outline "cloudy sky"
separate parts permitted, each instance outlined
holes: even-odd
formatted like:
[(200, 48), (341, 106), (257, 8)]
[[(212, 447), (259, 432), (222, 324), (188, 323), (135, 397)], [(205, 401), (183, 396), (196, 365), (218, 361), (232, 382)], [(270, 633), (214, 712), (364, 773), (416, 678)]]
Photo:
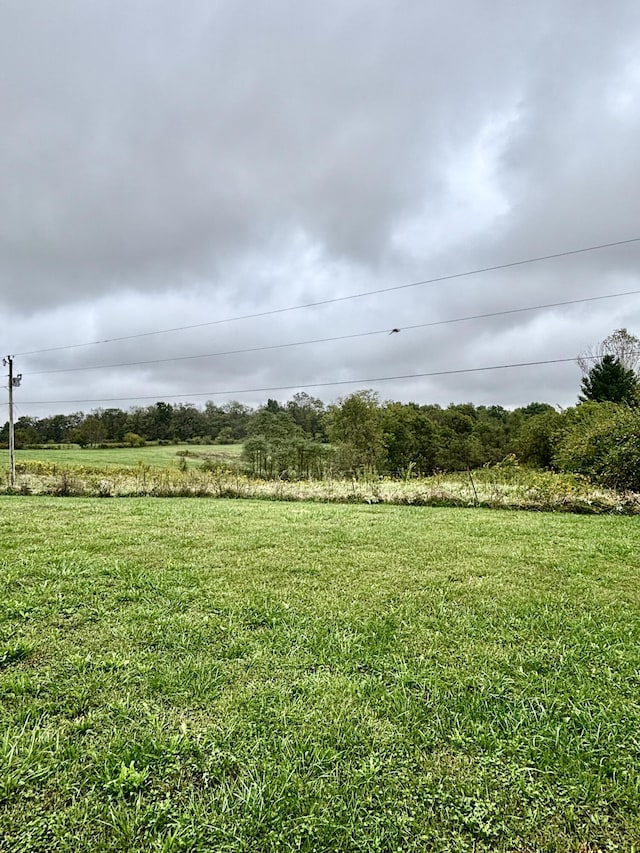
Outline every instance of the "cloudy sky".
[[(574, 362), (478, 371), (483, 367), (572, 358), (622, 326), (640, 337), (640, 4), (635, 0), (489, 0), (406, 1), (323, 0), (55, 0), (1, 0), (0, 22), (0, 352), (13, 355), (23, 381), (15, 396), (18, 416), (154, 403), (240, 400), (252, 406), (304, 390), (328, 402), (360, 388), (374, 388), (385, 399), (519, 406), (536, 399), (565, 407), (576, 401), (581, 373)], [(621, 245), (513, 266), (515, 262), (633, 240)], [(588, 299), (574, 304), (513, 313), (517, 309)]]

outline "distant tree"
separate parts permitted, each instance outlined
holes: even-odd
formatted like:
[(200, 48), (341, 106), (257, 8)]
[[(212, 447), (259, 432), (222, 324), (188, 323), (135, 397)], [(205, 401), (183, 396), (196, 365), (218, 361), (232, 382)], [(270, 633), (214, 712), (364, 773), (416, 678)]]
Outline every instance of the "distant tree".
[(266, 406), (264, 408), (268, 411), (277, 414), (285, 409), (276, 399), (268, 398)]
[(127, 419), (127, 412), (116, 408), (109, 408), (107, 409), (99, 409), (92, 413), (101, 420), (105, 430), (107, 440), (119, 441), (123, 441)]
[(549, 403), (532, 402), (525, 406), (514, 410), (514, 413), (519, 413), (526, 417), (532, 417), (556, 411)]
[(174, 405), (171, 416), (170, 431), (169, 437), (174, 440), (184, 441), (203, 435), (207, 432), (207, 421), (203, 413), (191, 403)]
[(227, 426), (228, 427), (223, 427), (215, 437), (215, 443), (224, 445), (233, 444), (235, 440), (231, 428)]
[(323, 402), (319, 399), (311, 396), (305, 392), (297, 392), (286, 405), (286, 409), (293, 419), (305, 432), (309, 436), (317, 440), (326, 441), (326, 411)]
[(567, 410), (562, 416), (561, 428), (557, 434), (554, 461), (555, 466), (561, 470), (579, 473), (607, 486), (623, 490), (640, 491), (640, 443), (637, 438), (640, 433), (640, 409), (609, 402), (596, 403), (588, 401)]
[(82, 412), (70, 415), (57, 414), (34, 422), (39, 435), (39, 440), (42, 444), (46, 442), (59, 443), (68, 442), (71, 438), (71, 433), (82, 426), (83, 422), (83, 417)]
[(615, 331), (594, 348), (590, 348), (578, 357), (578, 363), (584, 375), (589, 374), (595, 362), (601, 362), (605, 356), (611, 356), (619, 362), (624, 368), (631, 371), (637, 376), (640, 363), (640, 339), (629, 333), (625, 327)]
[(152, 439), (167, 440), (172, 437), (170, 433), (173, 411), (173, 406), (163, 401), (159, 401), (153, 406), (148, 407), (149, 419), (149, 427)]
[(532, 466), (542, 468), (549, 468), (553, 467), (556, 444), (563, 420), (562, 415), (550, 406), (544, 410), (525, 419), (516, 436), (513, 443), (513, 448), (519, 461)]
[(437, 448), (437, 429), (424, 410), (414, 403), (387, 402), (382, 409), (382, 418), (386, 459), (384, 468), (388, 473), (405, 476), (412, 472), (419, 474), (430, 474), (434, 471)]
[(220, 424), (220, 429), (228, 426), (232, 431), (234, 439), (237, 441), (244, 439), (247, 434), (247, 429), (252, 412), (251, 408), (237, 401), (231, 401), (222, 405), (222, 411), (224, 415), (224, 421)]
[[(36, 418), (32, 418), (25, 416), (21, 416), (16, 422), (14, 428), (14, 437), (16, 447), (20, 448), (32, 444), (38, 444), (41, 440), (37, 428), (38, 423)], [(6, 433), (6, 438), (5, 440), (8, 445), (9, 430), (7, 421), (6, 428), (6, 432), (3, 429), (3, 439)]]
[(270, 440), (287, 440), (293, 437), (302, 435), (303, 431), (294, 421), (290, 414), (283, 408), (276, 408), (268, 405), (258, 410), (251, 415), (247, 429), (248, 436), (260, 435)]
[(640, 382), (632, 369), (626, 368), (618, 358), (611, 354), (605, 354), (600, 361), (593, 365), (582, 381), (581, 386), (582, 393), (579, 397), (580, 401), (625, 403), (636, 406), (640, 401)]
[(331, 408), (329, 428), (329, 438), (338, 449), (339, 463), (343, 469), (356, 472), (366, 469), (378, 470), (383, 464), (385, 455), (383, 421), (378, 396), (375, 392), (369, 390), (357, 391)]
[(268, 478), (276, 477), (290, 479), (313, 476), (321, 476), (329, 458), (329, 452), (321, 443), (312, 441), (308, 438), (299, 424), (295, 423), (291, 415), (286, 409), (268, 404), (251, 415), (248, 430), (248, 435), (243, 446), (242, 456), (251, 474)]
[(140, 435), (146, 439), (151, 439), (150, 426), (150, 421), (147, 408), (133, 407), (128, 411), (124, 426), (124, 430), (125, 434), (129, 432)]
[(478, 411), (470, 404), (451, 405), (437, 414), (438, 430), (438, 445), (435, 463), (436, 468), (445, 471), (457, 471), (476, 467), (482, 464), (485, 460), (481, 441), (475, 433), (479, 420)]
[(125, 434), (123, 439), (126, 444), (131, 447), (140, 447), (145, 445), (145, 439), (141, 436), (135, 433), (129, 432)]
[(262, 435), (254, 435), (248, 437), (243, 444), (242, 451), (242, 459), (247, 463), (250, 474), (254, 476), (263, 477), (268, 477), (272, 475), (273, 468), (270, 445), (266, 438)]
[(78, 443), (82, 445), (98, 445), (106, 439), (106, 430), (100, 418), (94, 414), (86, 417), (83, 423), (77, 432)]
[[(225, 421), (225, 413), (222, 408), (211, 401), (207, 401), (204, 407), (203, 416), (205, 424), (205, 434), (213, 437), (218, 436), (220, 432), (229, 426)], [(233, 441), (233, 432), (231, 429), (231, 438)]]

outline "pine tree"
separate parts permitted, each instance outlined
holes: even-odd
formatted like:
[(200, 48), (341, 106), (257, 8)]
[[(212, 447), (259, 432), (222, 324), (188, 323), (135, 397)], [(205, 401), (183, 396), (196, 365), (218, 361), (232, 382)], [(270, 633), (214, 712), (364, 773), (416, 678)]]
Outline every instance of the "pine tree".
[(603, 356), (601, 360), (594, 364), (582, 381), (581, 386), (582, 393), (578, 399), (582, 402), (590, 401), (603, 402), (626, 403), (630, 405), (638, 405), (640, 401), (640, 383), (634, 371), (623, 366), (619, 359), (610, 354)]

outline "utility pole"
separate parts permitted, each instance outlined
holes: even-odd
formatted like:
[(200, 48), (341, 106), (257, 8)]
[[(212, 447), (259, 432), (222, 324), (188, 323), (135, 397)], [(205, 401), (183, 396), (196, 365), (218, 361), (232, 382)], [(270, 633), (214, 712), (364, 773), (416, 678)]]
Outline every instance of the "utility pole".
[(10, 486), (14, 488), (16, 479), (15, 470), (15, 444), (14, 423), (13, 400), (13, 387), (19, 387), (22, 377), (22, 373), (14, 377), (13, 372), (13, 356), (7, 356), (3, 361), (3, 365), (8, 367), (8, 385), (9, 407), (9, 446), (10, 468)]

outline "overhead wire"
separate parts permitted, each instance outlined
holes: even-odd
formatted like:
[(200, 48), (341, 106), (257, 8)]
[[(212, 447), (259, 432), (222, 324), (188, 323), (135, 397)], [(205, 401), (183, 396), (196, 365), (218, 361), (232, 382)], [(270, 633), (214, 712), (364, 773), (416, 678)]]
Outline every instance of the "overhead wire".
[(118, 342), (157, 335), (190, 330), (246, 320), (260, 318), (304, 309), (308, 309), (391, 292), (454, 280), (462, 278), (538, 263), (549, 260), (578, 255), (640, 242), (640, 236), (631, 238), (527, 258), (495, 265), (492, 265), (392, 286), (305, 303), (198, 323), (85, 342), (14, 353), (15, 356), (26, 356)]
[[(576, 356), (570, 357), (493, 365), (478, 367), (453, 369), (387, 376), (313, 382), (304, 382), (287, 385), (271, 386), (176, 394), (161, 394), (95, 398), (91, 399), (78, 399), (21, 401), (22, 405), (80, 404), (89, 403), (124, 402), (142, 400), (157, 400), (160, 395), (164, 399), (183, 399), (199, 397), (211, 397), (225, 395), (237, 395), (311, 388), (332, 387), (343, 385), (365, 385), (398, 380), (407, 380), (474, 373), (576, 362)], [(597, 360), (600, 356), (584, 356), (590, 360)]]
[[(32, 371), (25, 375), (33, 376), (138, 366), (142, 366), (218, 357), (259, 352), (368, 337), (389, 334), (389, 328), (356, 333), (246, 348), (191, 355), (177, 356), (155, 359), (97, 365), (82, 366), (66, 368), (57, 368), (40, 371)], [(595, 296), (525, 307), (497, 311), (408, 325), (393, 331), (407, 331), (482, 319), (487, 319), (528, 312), (629, 296), (640, 294), (640, 289), (617, 293)]]

